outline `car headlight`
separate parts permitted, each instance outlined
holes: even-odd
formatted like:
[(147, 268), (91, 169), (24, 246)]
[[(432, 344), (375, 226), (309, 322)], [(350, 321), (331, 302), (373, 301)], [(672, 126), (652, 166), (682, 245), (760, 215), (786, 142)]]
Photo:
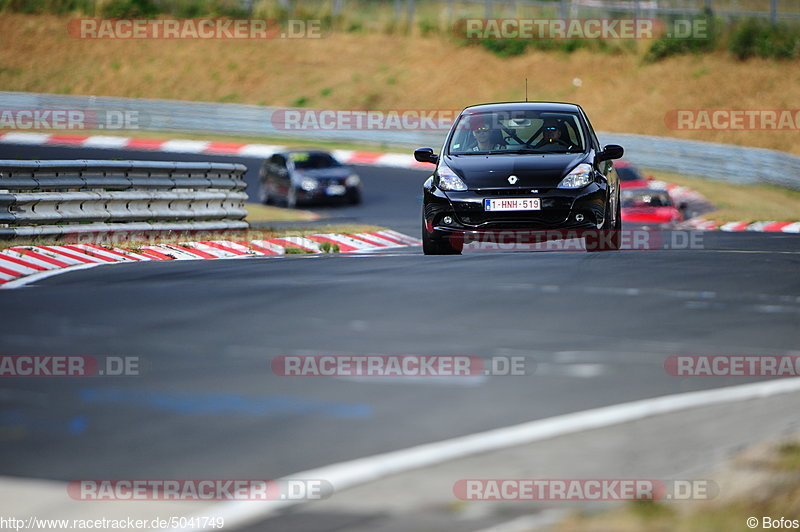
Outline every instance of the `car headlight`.
[(308, 191), (312, 191), (319, 187), (319, 182), (315, 179), (310, 177), (303, 177), (300, 182), (300, 186), (303, 190)]
[(467, 185), (463, 181), (456, 173), (445, 164), (440, 163), (437, 170), (439, 182), (439, 189), (446, 191), (464, 191), (468, 189)]
[(354, 187), (359, 185), (360, 183), (360, 179), (358, 175), (356, 174), (352, 174), (347, 177), (345, 181), (345, 185), (349, 187)]
[(578, 165), (559, 183), (558, 188), (567, 189), (575, 189), (584, 187), (593, 181), (593, 169), (591, 165), (587, 163), (582, 163)]

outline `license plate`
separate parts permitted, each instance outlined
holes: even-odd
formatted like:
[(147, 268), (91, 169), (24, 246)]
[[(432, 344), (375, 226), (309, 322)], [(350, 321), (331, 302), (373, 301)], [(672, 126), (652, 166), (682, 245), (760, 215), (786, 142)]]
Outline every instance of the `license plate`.
[(484, 207), (485, 211), (522, 211), (541, 210), (541, 198), (493, 198), (491, 199), (484, 199)]
[(346, 191), (346, 187), (342, 185), (331, 185), (327, 187), (326, 191), (327, 195), (344, 195)]

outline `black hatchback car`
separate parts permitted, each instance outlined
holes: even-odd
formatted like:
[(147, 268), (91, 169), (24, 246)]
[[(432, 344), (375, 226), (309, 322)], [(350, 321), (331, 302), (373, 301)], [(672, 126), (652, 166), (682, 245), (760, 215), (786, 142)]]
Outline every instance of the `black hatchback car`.
[(275, 153), (265, 163), (261, 171), (259, 191), (259, 199), (261, 203), (281, 203), (292, 209), (301, 203), (345, 202), (357, 205), (361, 200), (361, 180), (352, 168), (339, 162), (330, 152), (319, 150), (303, 150), (299, 149)]
[(458, 254), (463, 250), (463, 234), (498, 231), (529, 231), (574, 230), (579, 234), (601, 231), (611, 232), (610, 244), (597, 249), (619, 249), (621, 222), (618, 178), (611, 161), (624, 155), (622, 147), (615, 145), (600, 146), (589, 120), (580, 106), (566, 103), (516, 102), (478, 105), (465, 108), (454, 123), (443, 146), (441, 155), (436, 155), (432, 148), (418, 148), (414, 154), (416, 161), (437, 164), (434, 173), (424, 184), (422, 241), (425, 254)]

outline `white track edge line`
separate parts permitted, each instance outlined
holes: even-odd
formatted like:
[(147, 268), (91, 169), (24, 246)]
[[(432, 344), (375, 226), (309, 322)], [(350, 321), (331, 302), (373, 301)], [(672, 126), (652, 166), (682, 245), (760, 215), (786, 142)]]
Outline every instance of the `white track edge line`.
[(102, 262), (98, 262), (94, 263), (86, 263), (74, 265), (64, 268), (60, 268), (41, 272), (22, 277), (12, 281), (9, 281), (1, 285), (0, 284), (0, 289), (12, 289), (22, 287), (34, 282), (65, 273), (81, 270), (88, 269), (106, 264), (114, 264), (116, 263)]
[[(324, 479), (333, 485), (334, 490), (342, 490), (392, 475), (452, 460), (592, 429), (596, 429), (693, 408), (768, 397), (779, 394), (800, 391), (800, 378), (787, 378), (715, 389), (668, 395), (597, 408), (524, 423), (353, 460), (338, 463), (286, 476), (281, 480), (298, 479)], [(227, 528), (235, 528), (267, 518), (280, 510), (307, 501), (276, 500), (263, 502), (241, 501), (227, 502), (212, 506), (199, 515), (207, 517), (223, 517)], [(188, 527), (170, 529), (174, 531), (201, 530)]]

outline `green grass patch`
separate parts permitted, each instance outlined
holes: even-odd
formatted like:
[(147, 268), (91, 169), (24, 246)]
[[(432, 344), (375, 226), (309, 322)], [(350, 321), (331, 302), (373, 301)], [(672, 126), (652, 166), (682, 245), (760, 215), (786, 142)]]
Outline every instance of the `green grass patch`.
[(777, 449), (777, 456), (773, 463), (774, 468), (781, 471), (791, 471), (796, 472), (800, 471), (800, 442), (787, 442), (780, 445)]
[(735, 25), (732, 29), (728, 45), (728, 49), (739, 59), (743, 60), (753, 57), (757, 57), (777, 59), (795, 59), (800, 57), (800, 26), (782, 23), (772, 26), (768, 21), (755, 19), (747, 19)]
[(667, 30), (666, 34), (654, 41), (644, 56), (644, 62), (649, 63), (657, 62), (671, 56), (690, 54), (701, 54), (711, 52), (719, 47), (722, 22), (715, 19), (709, 10), (702, 16), (692, 18), (689, 31), (698, 34), (684, 35), (676, 35), (679, 27), (684, 28), (680, 23), (684, 20), (677, 17), (667, 19), (665, 22)]
[(296, 247), (292, 246), (288, 246), (284, 248), (284, 253), (288, 255), (295, 254), (309, 254), (313, 253), (313, 252), (304, 248)]
[(300, 96), (293, 101), (292, 104), (295, 107), (304, 107), (309, 104), (309, 100), (308, 98), (304, 96)]
[[(713, 499), (688, 501), (682, 503), (673, 501), (649, 502), (633, 502), (608, 511), (591, 514), (578, 514), (571, 516), (549, 530), (553, 532), (663, 532), (683, 531), (688, 532), (710, 532), (748, 530), (747, 519), (754, 516), (760, 521), (756, 529), (762, 530), (762, 516), (769, 516), (776, 521), (782, 516), (789, 520), (796, 519), (800, 510), (800, 442), (793, 441), (770, 446), (768, 458), (755, 463), (749, 462), (743, 464), (733, 459), (725, 472), (729, 482), (737, 481), (749, 487), (745, 496), (727, 497), (723, 488), (719, 497)], [(778, 468), (782, 473), (773, 473)]]
[(340, 248), (338, 244), (325, 241), (319, 244), (319, 249), (324, 253), (340, 253)]
[(319, 219), (321, 217), (314, 212), (298, 209), (291, 209), (259, 204), (250, 202), (245, 205), (249, 215), (244, 219), (249, 223), (260, 222), (289, 221), (311, 221)]

